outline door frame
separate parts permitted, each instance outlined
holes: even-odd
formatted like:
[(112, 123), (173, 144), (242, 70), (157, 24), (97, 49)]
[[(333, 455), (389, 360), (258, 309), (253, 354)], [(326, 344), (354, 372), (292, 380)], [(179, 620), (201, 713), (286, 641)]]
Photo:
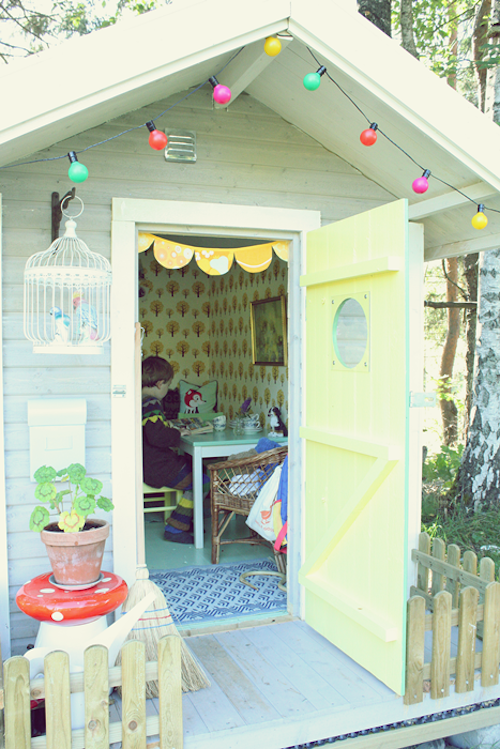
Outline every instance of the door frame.
[(239, 237), (287, 239), (292, 241), (288, 275), (289, 413), (294, 413), (289, 434), (289, 465), (290, 487), (301, 486), (301, 492), (289, 492), (289, 517), (294, 539), (288, 559), (288, 611), (295, 616), (301, 615), (301, 586), (297, 583), (302, 554), (301, 523), (303, 494), (302, 447), (299, 431), (303, 406), (302, 363), (304, 352), (304, 294), (298, 281), (304, 272), (306, 233), (321, 226), (321, 215), (319, 211), (177, 201), (112, 198), (111, 259), (113, 274), (111, 301), (111, 455), (113, 498), (115, 509), (113, 516), (113, 551), (114, 571), (130, 584), (134, 583), (137, 557), (135, 478), (136, 457), (135, 452), (136, 439), (134, 355), (134, 324), (138, 319), (138, 231), (143, 230), (153, 232)]

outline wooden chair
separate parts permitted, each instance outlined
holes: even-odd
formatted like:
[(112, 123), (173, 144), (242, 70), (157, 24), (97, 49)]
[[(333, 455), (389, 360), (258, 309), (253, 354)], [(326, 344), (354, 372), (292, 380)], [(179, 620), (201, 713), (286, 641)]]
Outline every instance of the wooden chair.
[[(176, 507), (182, 496), (182, 491), (166, 487), (155, 488), (143, 483), (143, 491), (144, 513), (159, 512), (163, 512), (165, 524), (170, 515)], [(162, 500), (164, 504), (159, 504)]]
[[(222, 540), (223, 534), (232, 518), (235, 514), (247, 516), (263, 484), (267, 481), (271, 474), (274, 466), (280, 464), (285, 460), (288, 450), (288, 446), (283, 446), (249, 457), (231, 459), (210, 465), (212, 532), (212, 564), (219, 563), (221, 545), (236, 543), (257, 544), (272, 548), (273, 545), (249, 528), (250, 535), (242, 538)], [(240, 486), (246, 482), (245, 494), (234, 494), (236, 484)], [(234, 481), (235, 477), (241, 477), (239, 481)]]

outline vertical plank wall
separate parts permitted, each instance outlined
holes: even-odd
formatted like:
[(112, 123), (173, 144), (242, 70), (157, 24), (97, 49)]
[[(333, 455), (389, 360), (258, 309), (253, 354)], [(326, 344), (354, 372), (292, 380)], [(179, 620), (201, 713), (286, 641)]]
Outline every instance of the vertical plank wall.
[[(77, 221), (77, 233), (92, 249), (110, 258), (110, 209), (112, 197), (184, 200), (320, 210), (325, 224), (387, 202), (392, 196), (335, 155), (286, 122), (248, 95), (242, 95), (226, 110), (213, 112), (211, 92), (203, 89), (156, 122), (159, 128), (185, 128), (197, 132), (197, 163), (184, 165), (168, 163), (148, 146), (148, 132), (144, 127), (84, 153), (80, 159), (89, 169), (89, 180), (76, 188), (85, 205), (85, 212)], [(85, 357), (34, 355), (22, 332), (23, 272), (27, 257), (50, 246), (51, 193), (56, 190), (61, 196), (73, 186), (67, 177), (68, 159), (1, 170), (0, 191), (3, 195), (3, 295), (5, 459), (10, 602), (13, 654), (21, 653), (33, 639), (38, 626), (16, 609), (15, 595), (21, 584), (31, 577), (47, 570), (46, 554), (37, 534), (28, 531), (28, 521), (34, 503), (33, 486), (29, 481), (27, 402), (30, 398), (68, 396), (86, 397), (88, 406), (87, 443), (87, 468), (105, 482), (105, 490), (110, 492), (110, 359), (109, 346), (102, 355)], [(128, 128), (145, 123), (183, 96), (179, 95), (131, 113), (58, 144), (37, 155), (41, 158), (63, 155), (111, 137)], [(112, 569), (110, 538), (104, 562), (105, 569)], [(119, 509), (119, 496), (112, 499)]]

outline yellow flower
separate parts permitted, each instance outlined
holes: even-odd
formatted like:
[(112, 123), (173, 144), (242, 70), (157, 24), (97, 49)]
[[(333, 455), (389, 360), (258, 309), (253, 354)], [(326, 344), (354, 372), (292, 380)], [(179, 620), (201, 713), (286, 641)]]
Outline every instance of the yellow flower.
[(59, 518), (58, 527), (62, 530), (66, 532), (76, 532), (80, 531), (83, 527), (85, 523), (85, 518), (72, 510), (70, 514), (66, 511), (61, 513)]

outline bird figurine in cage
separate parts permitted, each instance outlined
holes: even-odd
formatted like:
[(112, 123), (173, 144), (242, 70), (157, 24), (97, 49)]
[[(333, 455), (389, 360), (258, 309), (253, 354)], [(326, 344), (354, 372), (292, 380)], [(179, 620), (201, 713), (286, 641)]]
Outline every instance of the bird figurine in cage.
[(76, 233), (76, 221), (64, 209), (65, 197), (61, 204), (62, 214), (67, 217), (64, 235), (54, 240), (48, 249), (31, 256), (26, 263), (24, 275), (24, 330), (26, 338), (32, 342), (34, 353), (67, 354), (97, 354), (101, 352), (104, 344), (110, 337), (110, 307), (111, 267), (107, 259), (100, 254), (92, 252)]
[(54, 306), (50, 309), (49, 314), (53, 316), (55, 331), (52, 345), (65, 345), (68, 343), (70, 336), (70, 324), (71, 324), (69, 315), (63, 313), (60, 307)]
[(89, 342), (98, 340), (98, 327), (97, 314), (95, 308), (91, 305), (76, 291), (73, 297), (73, 305), (77, 326), (77, 333), (81, 341)]

